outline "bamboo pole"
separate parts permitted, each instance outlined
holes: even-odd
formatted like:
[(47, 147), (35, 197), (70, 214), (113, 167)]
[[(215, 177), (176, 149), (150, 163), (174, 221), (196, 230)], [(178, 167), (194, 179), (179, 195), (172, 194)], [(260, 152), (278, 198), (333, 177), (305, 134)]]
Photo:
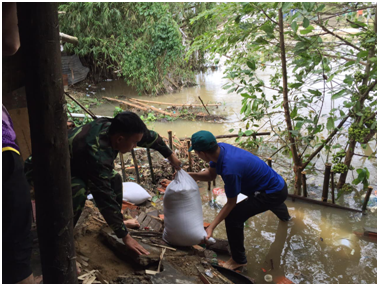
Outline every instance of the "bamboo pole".
[(330, 173), (331, 179), (331, 186), (332, 200), (332, 204), (335, 204), (335, 190), (334, 177), (334, 173), (332, 169)]
[(124, 183), (126, 180), (126, 174), (125, 170), (124, 157), (122, 153), (119, 153), (121, 164), (122, 174), (123, 178), (122, 176), (123, 179), (122, 179)]
[(267, 160), (268, 166), (272, 168), (272, 158), (267, 158)]
[(334, 208), (346, 210), (356, 212), (362, 212), (362, 210), (350, 208), (342, 206), (321, 201), (308, 198), (292, 194), (288, 194), (288, 197), (292, 198), (292, 200), (294, 199), (298, 199), (306, 202), (320, 205)]
[(138, 165), (136, 157), (134, 150), (133, 148), (131, 151), (131, 152), (133, 159), (134, 163), (135, 171), (137, 182), (139, 185), (140, 183), (140, 179), (139, 174)]
[(154, 175), (153, 166), (150, 152), (150, 148), (147, 148), (147, 155), (150, 168), (152, 183), (154, 184), (156, 183)]
[[(203, 105), (201, 104), (179, 104), (164, 102), (153, 101), (147, 100), (138, 99), (134, 98), (131, 98), (128, 100), (133, 101), (147, 103), (162, 105), (174, 106), (181, 107), (200, 107)], [(221, 104), (205, 104), (205, 106), (221, 106)]]
[(173, 144), (172, 135), (172, 131), (170, 130), (168, 130), (169, 145), (170, 148), (173, 152)]
[[(22, 3), (17, 3), (18, 22), (21, 46), (24, 60), (22, 72), (26, 75), (22, 82), (25, 87), (29, 119), (33, 158), (33, 177), (35, 188), (36, 212), (38, 224), (37, 230), (39, 243), (40, 258), (44, 284), (72, 284), (77, 283), (76, 255), (73, 234), (73, 219), (70, 162), (67, 134), (67, 123), (66, 104), (63, 88), (58, 16), (57, 3)], [(22, 231), (28, 231), (26, 226)], [(22, 248), (25, 244), (19, 244)], [(23, 205), (14, 205), (20, 207)]]
[(301, 171), (302, 177), (303, 192), (303, 196), (306, 197), (308, 196), (307, 191), (306, 177), (306, 173), (304, 170), (302, 173)]
[(328, 191), (329, 187), (330, 177), (331, 168), (332, 164), (326, 162), (325, 167), (324, 181), (323, 185), (322, 200), (323, 202), (327, 202), (328, 196)]
[(189, 171), (192, 172), (192, 161), (191, 152), (189, 151), (190, 147), (190, 143), (191, 145), (190, 141), (187, 141), (188, 154), (189, 166)]
[[(169, 146), (170, 148), (174, 153), (173, 146), (172, 131), (170, 130), (168, 130)], [(172, 171), (174, 174), (175, 170), (174, 166), (172, 166), (172, 167)]]
[[(219, 135), (214, 137), (217, 139), (226, 138), (230, 138), (239, 137), (239, 135), (237, 134), (229, 134), (227, 135)], [(259, 132), (261, 133), (257, 133), (250, 135), (253, 136), (261, 136), (270, 135), (270, 132)], [(184, 140), (188, 140), (191, 138), (189, 137), (185, 137), (183, 138), (179, 138), (179, 140), (184, 141)], [(242, 136), (246, 137), (248, 136), (244, 134)]]
[(123, 100), (120, 100), (107, 97), (101, 97), (109, 101), (117, 102), (123, 104), (129, 105), (130, 106), (144, 111), (148, 111), (150, 109), (156, 112), (161, 113), (165, 115), (168, 115), (173, 117), (178, 116), (175, 114), (160, 110), (154, 107), (147, 105), (143, 103), (138, 103), (139, 105), (134, 104)]
[(205, 105), (200, 96), (198, 96), (198, 97), (206, 111), (207, 111), (208, 115), (210, 115), (210, 114), (208, 110)]
[(364, 202), (362, 207), (362, 211), (365, 212), (367, 208), (367, 204), (368, 204), (371, 193), (373, 189), (373, 187), (372, 186), (368, 186), (367, 192), (365, 198), (364, 197)]

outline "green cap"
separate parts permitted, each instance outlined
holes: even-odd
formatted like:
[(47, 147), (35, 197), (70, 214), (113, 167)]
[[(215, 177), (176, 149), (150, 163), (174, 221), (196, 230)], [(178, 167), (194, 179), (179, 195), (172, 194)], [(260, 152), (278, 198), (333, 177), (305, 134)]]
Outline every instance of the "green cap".
[(211, 132), (202, 130), (193, 134), (191, 138), (192, 145), (189, 149), (189, 151), (195, 150), (198, 151), (205, 151), (210, 149), (217, 145), (217, 142), (215, 137)]

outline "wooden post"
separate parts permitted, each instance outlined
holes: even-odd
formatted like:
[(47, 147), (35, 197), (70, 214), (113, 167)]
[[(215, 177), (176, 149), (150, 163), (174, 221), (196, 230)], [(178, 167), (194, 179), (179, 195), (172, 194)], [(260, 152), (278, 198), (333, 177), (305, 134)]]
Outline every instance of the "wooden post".
[(131, 152), (133, 159), (134, 163), (135, 171), (137, 182), (139, 185), (140, 183), (140, 178), (139, 174), (138, 165), (136, 157), (134, 150), (133, 148), (131, 151)]
[(173, 151), (173, 145), (172, 136), (172, 132), (170, 129), (168, 132), (169, 142), (169, 146), (172, 151)]
[[(168, 131), (169, 143), (169, 147), (174, 153), (173, 146), (172, 131), (170, 130)], [(175, 170), (175, 169), (172, 165), (172, 171), (174, 174)]]
[(325, 167), (324, 181), (323, 185), (322, 200), (323, 202), (327, 202), (328, 196), (328, 191), (329, 187), (330, 177), (331, 168), (332, 164), (326, 162)]
[(364, 197), (364, 202), (362, 207), (362, 211), (365, 212), (367, 208), (367, 206), (371, 193), (373, 189), (373, 187), (372, 186), (368, 186), (367, 192), (365, 198)]
[(192, 163), (191, 152), (189, 151), (190, 147), (190, 141), (187, 141), (188, 152), (189, 168), (188, 170), (191, 172), (192, 172)]
[[(297, 195), (300, 196), (302, 195), (302, 189), (301, 184), (297, 191)], [(296, 178), (298, 179), (302, 177), (302, 169), (303, 168), (299, 167), (298, 175), (301, 175), (301, 177)], [(306, 184), (305, 185), (306, 187)]]
[(152, 182), (153, 184), (157, 183), (155, 181), (153, 169), (153, 166), (150, 152), (150, 148), (147, 148), (147, 155), (150, 168)]
[(127, 181), (126, 180), (125, 166), (124, 161), (124, 157), (122, 153), (119, 153), (120, 161), (121, 161), (122, 177), (123, 182)]
[(334, 173), (332, 169), (330, 173), (331, 177), (331, 186), (332, 200), (332, 204), (335, 204), (335, 190), (334, 177)]
[(267, 160), (268, 166), (272, 168), (272, 158), (267, 158)]
[(306, 197), (308, 196), (307, 191), (306, 177), (306, 173), (307, 172), (303, 171), (300, 173), (302, 174), (302, 178), (303, 192), (303, 196)]
[(57, 3), (22, 3), (17, 3), (20, 38), (24, 60), (25, 86), (29, 117), (33, 159), (33, 177), (35, 188), (36, 212), (38, 224), (37, 230), (39, 242), (43, 279), (45, 284), (70, 284), (77, 283), (76, 256), (73, 237), (73, 219), (70, 162), (67, 133), (67, 124), (66, 103), (63, 91), (63, 87)]

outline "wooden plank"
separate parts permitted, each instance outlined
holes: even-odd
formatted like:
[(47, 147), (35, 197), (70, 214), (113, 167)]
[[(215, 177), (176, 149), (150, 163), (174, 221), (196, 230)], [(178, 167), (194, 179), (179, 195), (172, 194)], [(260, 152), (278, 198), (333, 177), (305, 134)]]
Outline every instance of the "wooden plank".
[(365, 227), (364, 228), (364, 235), (376, 235), (377, 237), (377, 228)]
[(288, 194), (288, 198), (289, 197), (293, 199), (298, 199), (306, 202), (320, 205), (334, 208), (346, 210), (356, 212), (362, 212), (362, 210), (355, 209), (342, 206), (321, 201), (308, 198), (292, 194)]
[(149, 216), (147, 216), (144, 220), (142, 224), (141, 225), (141, 229), (144, 229), (145, 227), (149, 227), (149, 225), (152, 220), (153, 219)]
[(146, 216), (145, 212), (144, 212), (140, 213), (140, 214), (137, 220), (139, 222), (140, 226), (144, 220), (144, 219)]
[(162, 227), (161, 222), (158, 221), (152, 218), (152, 219), (149, 225), (150, 226), (150, 230), (154, 231), (159, 232), (161, 228)]

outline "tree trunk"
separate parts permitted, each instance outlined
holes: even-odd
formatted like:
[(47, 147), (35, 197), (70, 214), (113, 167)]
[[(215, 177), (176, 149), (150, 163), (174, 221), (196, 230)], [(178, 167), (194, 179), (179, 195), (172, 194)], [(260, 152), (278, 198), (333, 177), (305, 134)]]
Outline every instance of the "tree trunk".
[[(369, 50), (366, 68), (365, 69), (365, 76), (362, 83), (365, 86), (369, 85), (368, 84), (371, 66), (371, 62), (370, 59), (375, 56), (375, 47), (373, 47), (373, 48)], [(354, 154), (356, 145), (356, 141), (353, 139), (351, 139), (350, 142), (346, 155), (344, 163), (345, 163), (347, 167), (348, 169), (350, 165)], [(342, 188), (346, 181), (348, 170), (346, 172), (341, 174), (337, 186), (338, 189)], [(377, 33), (377, 6), (376, 4), (375, 11), (374, 32)], [(365, 98), (369, 95), (365, 95), (360, 101), (360, 104), (363, 109)], [(360, 122), (361, 118), (360, 116), (355, 119), (355, 122)], [(375, 132), (371, 130), (371, 134), (372, 132), (374, 133)]]
[(44, 283), (77, 283), (77, 275), (75, 257), (75, 251), (73, 239), (73, 217), (70, 166), (68, 149), (66, 103), (63, 91), (62, 71), (59, 38), (59, 31), (57, 7), (57, 3), (17, 3), (19, 20), (20, 38), (25, 60), (25, 74), (27, 74), (25, 85), (30, 124), (33, 159), (37, 225), (43, 276)]
[(295, 140), (291, 132), (293, 130), (290, 115), (288, 95), (286, 59), (284, 37), (284, 31), (283, 18), (282, 7), (279, 10), (279, 28), (280, 40), (281, 60), (282, 64), (283, 86), (283, 96), (284, 104), (283, 102), (285, 119), (287, 127), (289, 141), (290, 143), (290, 147), (292, 154), (294, 164), (295, 182), (295, 193), (296, 195), (301, 187), (301, 159), (298, 154)]

